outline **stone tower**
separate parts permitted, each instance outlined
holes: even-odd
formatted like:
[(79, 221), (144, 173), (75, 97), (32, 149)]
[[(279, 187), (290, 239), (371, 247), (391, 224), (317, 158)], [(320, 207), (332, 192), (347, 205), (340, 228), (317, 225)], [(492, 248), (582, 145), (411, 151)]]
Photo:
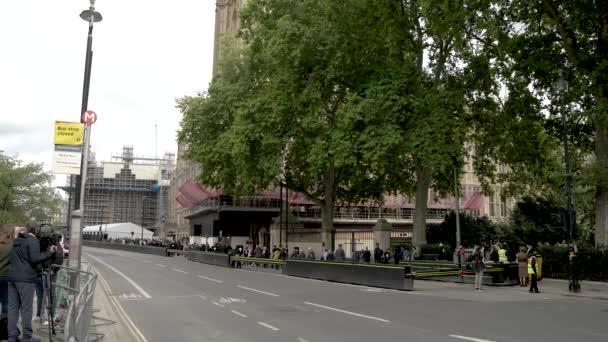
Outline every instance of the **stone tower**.
[(240, 27), (240, 11), (248, 0), (216, 0), (215, 32), (214, 39), (214, 51), (213, 68), (214, 74), (219, 59), (222, 53), (221, 49), (222, 47), (222, 40), (224, 37), (231, 36), (235, 37)]

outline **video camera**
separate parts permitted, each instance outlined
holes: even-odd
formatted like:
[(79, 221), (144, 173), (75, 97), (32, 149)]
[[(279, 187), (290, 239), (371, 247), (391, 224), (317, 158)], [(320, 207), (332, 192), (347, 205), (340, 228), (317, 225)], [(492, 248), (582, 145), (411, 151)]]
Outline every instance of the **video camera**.
[(58, 242), (57, 239), (57, 235), (53, 233), (52, 225), (48, 224), (41, 224), (39, 229), (39, 233), (37, 237), (38, 237), (40, 245), (40, 252), (47, 252), (51, 246), (56, 246)]

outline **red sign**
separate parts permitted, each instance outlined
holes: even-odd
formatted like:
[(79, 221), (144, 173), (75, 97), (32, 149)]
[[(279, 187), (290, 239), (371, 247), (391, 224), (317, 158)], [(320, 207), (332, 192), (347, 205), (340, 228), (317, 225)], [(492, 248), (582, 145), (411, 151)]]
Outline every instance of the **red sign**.
[(97, 115), (94, 111), (88, 110), (82, 114), (82, 123), (83, 121), (86, 125), (88, 127), (95, 123), (97, 119)]

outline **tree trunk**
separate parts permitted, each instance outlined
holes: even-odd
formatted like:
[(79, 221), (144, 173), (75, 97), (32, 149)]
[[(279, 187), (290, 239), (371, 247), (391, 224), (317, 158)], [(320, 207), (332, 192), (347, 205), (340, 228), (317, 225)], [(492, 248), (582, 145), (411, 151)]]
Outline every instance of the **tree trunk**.
[(600, 179), (597, 186), (596, 199), (595, 241), (597, 246), (608, 246), (608, 121), (604, 118), (598, 118), (595, 124), (596, 138), (595, 152), (599, 170)]
[(431, 180), (432, 172), (432, 163), (428, 162), (424, 163), (416, 158), (415, 162), (416, 174), (416, 198), (415, 203), (414, 224), (412, 242), (416, 247), (426, 243), (426, 222), (427, 212), (428, 192)]
[(324, 178), (325, 185), (324, 198), (322, 202), (321, 209), (322, 222), (321, 231), (321, 241), (325, 248), (334, 250), (332, 234), (334, 230), (333, 222), (334, 216), (336, 188), (335, 185), (335, 168), (332, 164), (326, 171), (325, 180)]

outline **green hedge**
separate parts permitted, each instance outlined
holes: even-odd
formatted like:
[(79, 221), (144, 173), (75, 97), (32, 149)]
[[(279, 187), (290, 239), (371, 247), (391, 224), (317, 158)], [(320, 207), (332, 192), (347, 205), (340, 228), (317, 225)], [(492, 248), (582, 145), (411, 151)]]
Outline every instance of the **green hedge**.
[[(598, 281), (608, 281), (608, 249), (586, 248), (581, 248), (577, 254), (574, 265), (575, 270), (578, 274), (580, 279)], [(542, 269), (543, 277), (562, 279), (568, 279), (570, 272), (570, 266), (567, 247), (544, 246), (540, 248), (540, 253), (543, 259), (543, 264)]]

